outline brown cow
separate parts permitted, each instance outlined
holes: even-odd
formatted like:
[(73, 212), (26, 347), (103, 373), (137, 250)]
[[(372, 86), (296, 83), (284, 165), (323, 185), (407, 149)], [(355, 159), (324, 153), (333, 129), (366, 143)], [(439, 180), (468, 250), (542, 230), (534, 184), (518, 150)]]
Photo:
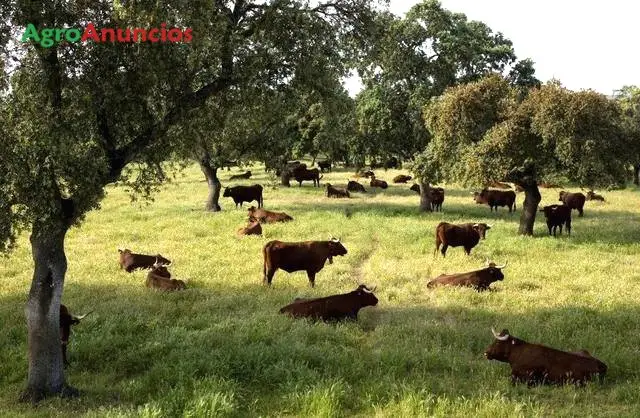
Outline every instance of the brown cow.
[(480, 192), (473, 192), (474, 199), (477, 204), (488, 204), (491, 212), (495, 207), (496, 213), (499, 206), (507, 206), (510, 213), (516, 209), (516, 195), (514, 191), (490, 190), (485, 188)]
[(544, 212), (550, 236), (553, 230), (553, 236), (556, 236), (556, 230), (558, 226), (560, 229), (560, 234), (562, 234), (563, 225), (566, 225), (567, 234), (570, 235), (571, 227), (571, 210), (568, 206), (553, 204), (554, 205), (545, 206), (538, 211)]
[(347, 189), (348, 191), (353, 192), (359, 192), (366, 193), (364, 186), (359, 183), (360, 182), (348, 180)]
[(412, 176), (406, 175), (399, 175), (395, 177), (394, 176), (393, 181), (395, 183), (406, 183), (412, 179)]
[(375, 287), (370, 289), (363, 285), (359, 285), (357, 289), (348, 293), (329, 296), (328, 297), (309, 299), (297, 298), (294, 302), (280, 309), (280, 313), (285, 313), (295, 318), (305, 317), (313, 319), (320, 319), (326, 321), (347, 319), (356, 320), (359, 310), (367, 306), (377, 306), (378, 300), (373, 293)]
[(440, 222), (436, 228), (436, 247), (434, 251), (434, 256), (442, 244), (441, 254), (446, 257), (446, 252), (449, 246), (454, 247), (463, 246), (466, 254), (469, 255), (472, 248), (476, 246), (481, 238), (485, 239), (486, 231), (491, 229), (491, 225), (483, 223), (469, 223), (456, 225), (445, 222)]
[[(442, 211), (442, 204), (444, 201), (445, 194), (445, 190), (441, 187), (430, 187), (431, 207), (432, 211)], [(417, 184), (413, 184), (410, 188), (410, 190), (414, 191), (420, 195), (420, 186)]]
[(145, 269), (152, 268), (157, 263), (164, 265), (170, 265), (171, 261), (158, 254), (154, 256), (152, 255), (148, 255), (133, 253), (128, 249), (118, 248), (120, 268), (125, 270), (130, 273), (136, 269)]
[(442, 274), (427, 284), (428, 289), (438, 286), (448, 286), (471, 287), (480, 292), (481, 291), (488, 290), (492, 282), (501, 281), (505, 278), (501, 270), (506, 267), (506, 263), (500, 266), (487, 260), (487, 267), (477, 270), (465, 273), (451, 274)]
[(307, 272), (310, 286), (314, 287), (316, 273), (322, 269), (327, 259), (331, 265), (333, 257), (347, 255), (347, 250), (338, 239), (333, 239), (326, 241), (284, 242), (275, 240), (267, 243), (263, 249), (264, 264), (263, 265), (264, 283), (270, 285), (276, 271), (280, 268), (289, 273), (303, 270)]
[(307, 169), (304, 165), (299, 165), (294, 167), (292, 171), (292, 175), (301, 187), (303, 181), (313, 181), (314, 186), (320, 187), (320, 181), (323, 177), (318, 169)]
[(260, 184), (255, 184), (251, 186), (243, 186), (225, 187), (223, 194), (223, 197), (230, 197), (233, 199), (236, 209), (239, 204), (241, 208), (242, 206), (243, 202), (248, 202), (257, 201), (258, 205), (258, 208), (263, 207), (263, 188)]
[(262, 235), (262, 228), (258, 219), (251, 217), (250, 216), (248, 225), (237, 230), (237, 236), (252, 235)]
[(375, 178), (375, 176), (372, 176), (370, 182), (370, 187), (378, 187), (384, 189), (388, 188), (388, 185), (386, 181), (380, 180)]
[(327, 192), (327, 197), (344, 198), (350, 198), (350, 195), (348, 191), (344, 189), (334, 187), (329, 183), (326, 184)]
[(367, 171), (361, 171), (357, 173), (356, 172), (356, 176), (361, 177), (370, 178), (375, 176), (374, 172), (370, 170), (365, 170)]
[(244, 179), (249, 179), (252, 175), (251, 170), (250, 172), (249, 170), (242, 174), (234, 175), (230, 176), (229, 180)]
[(68, 308), (64, 305), (60, 304), (60, 313), (59, 322), (61, 339), (61, 343), (63, 359), (63, 363), (65, 367), (69, 365), (67, 357), (67, 348), (71, 332), (71, 326), (74, 325), (79, 324), (81, 320), (87, 316), (91, 311), (83, 315), (77, 317), (70, 314)]
[(575, 193), (560, 191), (559, 194), (559, 200), (572, 209), (576, 209), (581, 217), (583, 216), (583, 209), (586, 198), (585, 195), (579, 192)]
[(509, 363), (511, 367), (511, 378), (512, 384), (519, 382), (526, 383), (531, 386), (537, 384), (559, 384), (570, 383), (581, 384), (597, 376), (602, 381), (606, 375), (607, 365), (590, 355), (588, 351), (582, 350), (576, 353), (562, 351), (538, 344), (531, 344), (510, 335), (506, 328), (499, 334), (492, 330), (495, 340), (485, 351), (484, 356), (489, 360), (494, 360)]
[(185, 284), (182, 280), (170, 279), (171, 275), (168, 271), (165, 266), (159, 265), (155, 265), (153, 269), (148, 273), (147, 278), (145, 283), (146, 287), (151, 288), (170, 291), (177, 290), (182, 290), (187, 288)]
[(251, 206), (248, 210), (249, 219), (253, 218), (257, 219), (261, 223), (267, 223), (286, 222), (294, 220), (292, 217), (283, 212), (275, 212), (267, 210), (254, 208), (256, 206)]
[(605, 200), (603, 196), (595, 193), (593, 190), (589, 190), (586, 195), (586, 200), (596, 200), (604, 202)]

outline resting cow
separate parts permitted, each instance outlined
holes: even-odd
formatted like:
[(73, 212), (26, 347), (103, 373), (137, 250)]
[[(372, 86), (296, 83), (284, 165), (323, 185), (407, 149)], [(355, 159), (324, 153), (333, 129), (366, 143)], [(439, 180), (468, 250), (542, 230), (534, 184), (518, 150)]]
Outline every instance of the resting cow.
[(171, 275), (168, 271), (165, 266), (161, 265), (155, 265), (152, 270), (148, 273), (147, 278), (145, 283), (146, 287), (151, 288), (170, 291), (175, 290), (182, 290), (187, 288), (185, 284), (182, 280), (170, 279)]
[(304, 317), (314, 319), (320, 319), (326, 321), (348, 319), (356, 320), (358, 312), (363, 308), (367, 306), (377, 306), (378, 300), (373, 293), (376, 287), (369, 289), (364, 285), (360, 285), (357, 289), (348, 293), (329, 296), (321, 298), (307, 299), (298, 298), (292, 303), (280, 309), (280, 313), (285, 313), (295, 318), (299, 318)]
[(585, 349), (578, 352), (565, 352), (542, 345), (528, 343), (510, 335), (508, 330), (504, 328), (500, 334), (491, 329), (495, 340), (485, 351), (484, 356), (489, 360), (494, 360), (509, 363), (511, 367), (511, 378), (512, 384), (523, 382), (529, 385), (542, 384), (559, 384), (570, 383), (581, 384), (597, 376), (602, 381), (606, 375), (607, 365), (590, 355)]
[(321, 175), (319, 170), (315, 168), (313, 169), (308, 169), (303, 165), (299, 165), (292, 169), (292, 174), (295, 179), (301, 187), (303, 181), (313, 181), (314, 186), (320, 187), (320, 180), (323, 176)]
[(283, 212), (275, 212), (263, 209), (258, 209), (254, 207), (256, 206), (251, 206), (248, 210), (249, 219), (253, 218), (257, 220), (261, 223), (267, 223), (286, 222), (294, 220), (292, 217)]
[(585, 195), (579, 192), (575, 193), (560, 191), (559, 194), (559, 200), (572, 209), (576, 209), (581, 217), (583, 216), (583, 209), (586, 198)]
[(59, 321), (61, 340), (62, 353), (63, 357), (63, 362), (64, 366), (68, 366), (69, 364), (67, 357), (67, 348), (71, 332), (71, 326), (77, 324), (91, 312), (85, 314), (77, 317), (70, 314), (68, 308), (64, 305), (60, 304), (60, 314)]
[(516, 195), (514, 191), (490, 190), (485, 188), (480, 192), (473, 192), (474, 199), (477, 204), (488, 204), (490, 207), (490, 211), (497, 210), (498, 206), (507, 206), (510, 212), (515, 211), (516, 207)]
[(563, 225), (566, 225), (567, 234), (570, 235), (571, 227), (571, 210), (568, 206), (553, 204), (554, 205), (545, 206), (538, 211), (544, 212), (550, 236), (553, 231), (553, 236), (556, 236), (556, 229), (560, 227), (560, 234), (562, 234)]
[(586, 200), (596, 200), (604, 202), (605, 200), (603, 196), (595, 193), (593, 190), (589, 190), (586, 195)]
[(487, 267), (477, 270), (465, 273), (451, 274), (442, 274), (427, 284), (428, 289), (438, 286), (448, 286), (471, 287), (478, 291), (488, 290), (492, 282), (501, 281), (505, 278), (501, 270), (506, 267), (506, 263), (500, 266), (487, 260)]
[(350, 195), (348, 191), (344, 189), (334, 187), (329, 183), (326, 184), (327, 192), (327, 197), (344, 198), (350, 198)]
[(360, 182), (348, 180), (347, 189), (348, 191), (353, 192), (359, 192), (366, 193), (364, 186), (359, 183)]
[(370, 182), (370, 187), (378, 187), (384, 189), (388, 188), (388, 185), (386, 181), (380, 180), (375, 178), (375, 176), (372, 176)]
[(356, 173), (356, 176), (361, 177), (370, 178), (375, 176), (374, 172), (370, 170), (365, 170), (367, 171), (361, 171)]
[(435, 233), (436, 237), (435, 241), (436, 247), (434, 251), (434, 256), (442, 244), (441, 254), (446, 257), (446, 252), (449, 246), (454, 247), (463, 246), (466, 254), (469, 255), (472, 248), (476, 246), (481, 238), (485, 240), (486, 231), (492, 227), (484, 223), (468, 223), (458, 225), (442, 222), (437, 225)]
[(243, 186), (225, 187), (223, 197), (230, 197), (233, 199), (236, 209), (239, 204), (241, 208), (243, 203), (244, 202), (248, 202), (257, 201), (259, 208), (263, 206), (263, 188), (260, 184), (256, 184), (251, 186)]
[(412, 179), (412, 176), (406, 175), (399, 175), (393, 178), (393, 180), (394, 183), (402, 183), (402, 184), (406, 183)]
[(326, 241), (284, 242), (275, 240), (267, 243), (263, 248), (263, 254), (264, 262), (263, 267), (264, 283), (270, 286), (276, 270), (281, 269), (290, 273), (296, 271), (306, 271), (310, 286), (314, 288), (315, 278), (316, 274), (323, 268), (327, 259), (331, 265), (333, 257), (347, 255), (347, 250), (337, 238)]
[(234, 175), (230, 176), (229, 180), (244, 179), (249, 179), (252, 175), (251, 171), (246, 171), (246, 172), (242, 174)]
[(248, 225), (245, 227), (240, 228), (237, 232), (237, 235), (241, 236), (248, 235), (262, 235), (262, 228), (260, 222), (256, 218), (250, 217)]
[(164, 265), (170, 265), (171, 261), (158, 254), (154, 256), (152, 255), (148, 255), (133, 253), (128, 249), (118, 248), (120, 268), (125, 270), (130, 273), (136, 269), (145, 269), (152, 268), (157, 263)]

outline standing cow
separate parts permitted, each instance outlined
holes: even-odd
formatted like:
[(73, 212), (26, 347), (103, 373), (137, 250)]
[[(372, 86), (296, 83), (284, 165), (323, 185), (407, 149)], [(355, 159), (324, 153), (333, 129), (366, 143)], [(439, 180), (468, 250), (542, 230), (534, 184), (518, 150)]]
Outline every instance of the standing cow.
[(495, 207), (496, 213), (499, 206), (507, 206), (510, 213), (516, 209), (516, 195), (514, 191), (490, 190), (485, 188), (480, 192), (473, 192), (474, 199), (477, 204), (488, 204), (491, 212)]
[(485, 351), (484, 356), (489, 360), (494, 360), (509, 363), (511, 367), (511, 378), (512, 384), (523, 382), (529, 385), (542, 384), (559, 384), (570, 383), (581, 384), (597, 376), (601, 380), (605, 377), (607, 370), (606, 364), (590, 355), (585, 349), (578, 352), (565, 352), (542, 345), (536, 344), (531, 344), (510, 335), (509, 331), (504, 328), (500, 334), (491, 329), (495, 340)]
[(331, 172), (332, 167), (332, 163), (330, 160), (327, 160), (323, 161), (318, 161), (317, 164), (320, 169), (321, 172), (325, 172), (325, 170), (329, 172)]
[(67, 307), (61, 304), (60, 309), (59, 325), (60, 329), (61, 343), (63, 359), (63, 363), (65, 367), (69, 365), (67, 357), (67, 348), (71, 332), (71, 326), (77, 324), (91, 312), (87, 312), (87, 313), (78, 317), (71, 315)]
[(259, 208), (263, 207), (263, 188), (260, 184), (256, 184), (251, 186), (243, 186), (225, 187), (223, 197), (231, 197), (235, 204), (236, 210), (239, 204), (242, 207), (243, 202), (248, 202), (257, 201)]
[(556, 229), (560, 227), (560, 235), (564, 224), (566, 227), (567, 234), (570, 235), (571, 229), (571, 210), (568, 206), (553, 204), (554, 205), (545, 206), (538, 211), (544, 212), (550, 236), (551, 235), (556, 236)]
[(284, 242), (275, 240), (269, 242), (264, 246), (263, 251), (264, 264), (263, 265), (264, 283), (270, 286), (276, 270), (281, 269), (290, 273), (296, 271), (306, 271), (310, 286), (314, 287), (316, 274), (323, 268), (326, 261), (331, 265), (333, 257), (347, 255), (347, 250), (338, 239), (333, 239), (326, 241)]
[(581, 217), (583, 216), (583, 209), (586, 198), (585, 195), (579, 192), (575, 193), (561, 191), (559, 193), (559, 201), (563, 202), (566, 205), (571, 209), (576, 209)]
[(308, 169), (303, 164), (297, 166), (292, 170), (292, 174), (295, 179), (299, 184), (300, 188), (303, 181), (313, 181), (314, 187), (320, 187), (320, 181), (323, 177), (318, 169)]
[(436, 247), (434, 251), (434, 256), (442, 244), (441, 254), (446, 257), (446, 252), (449, 246), (453, 247), (462, 246), (466, 254), (470, 255), (470, 250), (477, 245), (480, 239), (485, 239), (486, 231), (491, 229), (491, 225), (483, 223), (469, 223), (456, 225), (445, 222), (442, 222), (437, 225), (435, 233), (435, 239)]

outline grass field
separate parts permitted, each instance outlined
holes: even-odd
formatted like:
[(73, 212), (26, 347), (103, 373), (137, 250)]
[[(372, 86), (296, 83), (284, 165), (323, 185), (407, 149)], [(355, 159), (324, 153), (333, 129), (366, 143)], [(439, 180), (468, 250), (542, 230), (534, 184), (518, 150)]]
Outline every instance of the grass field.
[[(0, 416), (100, 416), (207, 417), (214, 416), (361, 417), (454, 416), (477, 417), (546, 416), (640, 416), (640, 194), (634, 189), (604, 193), (608, 202), (586, 202), (584, 219), (574, 212), (572, 237), (548, 238), (542, 214), (537, 218), (535, 238), (516, 235), (523, 196), (519, 194), (515, 216), (503, 208), (496, 214), (473, 202), (469, 190), (448, 186), (442, 213), (422, 214), (417, 210), (418, 197), (406, 184), (346, 200), (329, 199), (311, 184), (275, 189), (265, 187), (265, 208), (293, 215), (293, 223), (264, 226), (264, 237), (236, 238), (235, 231), (246, 224), (246, 210), (235, 210), (231, 199), (221, 199), (223, 213), (203, 212), (206, 184), (195, 166), (157, 194), (152, 205), (131, 203), (124, 189), (110, 188), (100, 211), (91, 212), (82, 226), (69, 232), (65, 246), (69, 264), (63, 301), (75, 314), (96, 310), (74, 329), (69, 350), (68, 382), (84, 391), (82, 398), (70, 400), (50, 399), (35, 409), (15, 402), (26, 381), (26, 323), (23, 310), (32, 274), (32, 261), (26, 233), (12, 257), (0, 260), (0, 354)], [(509, 365), (483, 359), (483, 351), (493, 340), (490, 328), (508, 328), (514, 336), (569, 351), (587, 349), (610, 367), (604, 384), (590, 384), (583, 388), (511, 386)], [(276, 272), (272, 289), (262, 286), (262, 247), (268, 240), (323, 240), (339, 235), (349, 253), (318, 273), (315, 289), (309, 288), (305, 273)], [(316, 297), (353, 290), (358, 282), (377, 286), (378, 307), (361, 310), (359, 322), (334, 325), (289, 319), (277, 311), (297, 296)], [(118, 269), (118, 246), (145, 253), (160, 253), (173, 261), (171, 273), (187, 281), (188, 291), (173, 293), (154, 292), (144, 287), (146, 272), (128, 274)], [(479, 293), (469, 289), (426, 289), (427, 280), (444, 272), (462, 272), (482, 267), (486, 257), (507, 265), (504, 281), (494, 284), (496, 291)], [(468, 258), (461, 248), (450, 248), (446, 258), (433, 256), (435, 224), (443, 220), (453, 222), (486, 222), (495, 225)], [(327, 173), (322, 181), (344, 186), (348, 172)], [(269, 183), (262, 169), (254, 168), (254, 179), (233, 184)], [(557, 203), (557, 190), (543, 190), (543, 204)], [(399, 171), (391, 170), (379, 176), (389, 182)], [(223, 185), (231, 173), (221, 172)]]

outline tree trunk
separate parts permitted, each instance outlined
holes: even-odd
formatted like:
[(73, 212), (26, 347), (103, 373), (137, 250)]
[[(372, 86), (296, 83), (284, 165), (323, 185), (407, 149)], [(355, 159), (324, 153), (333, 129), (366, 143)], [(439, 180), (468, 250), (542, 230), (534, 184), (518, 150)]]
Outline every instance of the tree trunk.
[(640, 164), (634, 164), (634, 169), (633, 184), (637, 186), (639, 186), (640, 184)]
[(290, 187), (291, 171), (286, 162), (282, 165), (280, 173), (281, 186)]
[(60, 332), (60, 308), (67, 263), (64, 251), (64, 240), (67, 228), (61, 224), (54, 227), (44, 228), (42, 224), (35, 223), (30, 238), (34, 263), (34, 272), (30, 291), (25, 309), (28, 332), (28, 378), (27, 387), (21, 396), (21, 401), (36, 403), (48, 396), (54, 395), (71, 396), (77, 395), (78, 391), (68, 386), (65, 381)]
[(420, 182), (420, 205), (419, 207), (421, 212), (432, 212), (431, 199), (431, 190), (428, 182)]
[(222, 210), (219, 203), (221, 184), (217, 176), (217, 167), (212, 166), (209, 161), (204, 159), (199, 162), (202, 171), (207, 181), (208, 189), (208, 196), (206, 201), (205, 208), (208, 211), (217, 212)]
[(525, 184), (521, 184), (524, 190), (525, 197), (520, 218), (519, 233), (521, 235), (533, 236), (533, 229), (539, 203), (541, 200), (541, 195), (535, 180), (532, 185), (530, 181)]

